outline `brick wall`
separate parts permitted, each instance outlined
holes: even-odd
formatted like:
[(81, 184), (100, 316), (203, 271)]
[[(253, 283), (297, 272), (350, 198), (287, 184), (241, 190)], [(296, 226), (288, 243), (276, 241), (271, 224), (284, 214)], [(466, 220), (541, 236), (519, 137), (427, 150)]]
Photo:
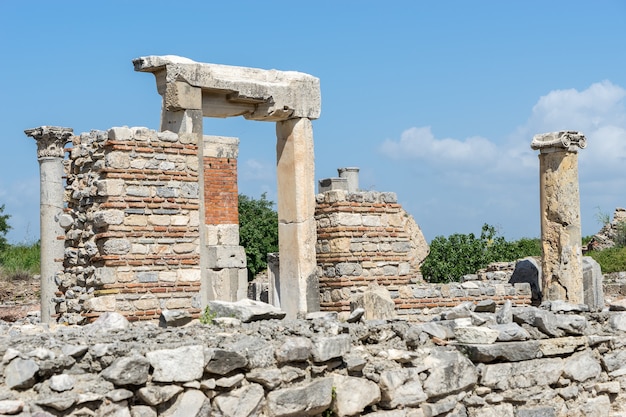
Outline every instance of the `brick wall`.
[(199, 220), (198, 144), (170, 132), (157, 132), (143, 128), (124, 128), (88, 132), (75, 138), (66, 167), (66, 225), (64, 271), (58, 276), (59, 292), (56, 301), (61, 320), (70, 323), (96, 317), (106, 311), (119, 311), (131, 320), (157, 319), (163, 309), (185, 309), (195, 314), (200, 312)]
[(317, 258), (320, 292), (320, 306), (323, 311), (350, 311), (350, 300), (357, 294), (363, 291), (371, 284), (381, 285), (389, 290), (396, 305), (396, 310), (399, 316), (419, 315), (427, 310), (453, 306), (466, 301), (476, 302), (488, 298), (500, 303), (510, 300), (515, 304), (530, 304), (531, 296), (529, 285), (511, 285), (501, 281), (480, 281), (450, 284), (425, 284), (418, 269), (428, 253), (428, 246), (419, 228), (411, 216), (398, 204), (395, 193), (367, 191), (348, 192), (344, 190), (330, 190), (317, 195), (315, 216), (317, 223)]
[(205, 223), (214, 225), (223, 224), (238, 224), (238, 198), (237, 175), (237, 158), (204, 157), (204, 175), (205, 207)]

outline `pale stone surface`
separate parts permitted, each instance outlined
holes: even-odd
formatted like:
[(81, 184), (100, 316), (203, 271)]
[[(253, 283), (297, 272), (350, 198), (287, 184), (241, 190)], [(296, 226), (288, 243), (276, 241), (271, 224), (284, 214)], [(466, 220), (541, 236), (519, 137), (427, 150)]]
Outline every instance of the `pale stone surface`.
[[(191, 109), (202, 108), (205, 117), (225, 117), (243, 115), (246, 119), (272, 121), (285, 120), (289, 118), (306, 117), (313, 120), (320, 116), (321, 102), (319, 79), (307, 74), (290, 71), (280, 71), (202, 63), (198, 63), (188, 59), (171, 55), (169, 56), (149, 56), (133, 59), (135, 71), (152, 72), (156, 75), (159, 92), (164, 96), (164, 105), (168, 110)], [(193, 94), (197, 94), (192, 87), (196, 87), (203, 92), (200, 105)]]
[(242, 246), (231, 246), (221, 245), (219, 246), (207, 246), (207, 257), (208, 267), (216, 269), (229, 268), (246, 268), (246, 260), (245, 251)]
[(543, 252), (542, 261), (543, 293), (548, 300), (564, 300), (575, 303), (584, 303), (582, 259), (580, 215), (580, 202), (578, 180), (577, 146), (583, 148), (587, 145), (585, 137), (580, 132), (554, 132), (535, 136), (531, 145), (534, 149), (540, 149), (540, 184), (541, 228)]
[[(494, 389), (501, 390), (522, 388), (526, 388), (537, 385), (541, 386), (552, 385), (558, 381), (563, 371), (564, 364), (562, 359), (558, 358), (549, 358), (547, 359), (537, 359), (528, 361), (487, 365), (484, 367), (481, 377), (481, 384)], [(516, 375), (516, 378), (512, 378), (511, 375)]]
[(362, 308), (365, 310), (364, 316), (365, 320), (378, 320), (391, 319), (395, 317), (395, 305), (388, 291), (384, 286), (372, 285), (362, 293), (355, 295), (350, 302), (351, 310)]
[(262, 386), (257, 384), (251, 384), (246, 386), (218, 396), (213, 400), (216, 408), (215, 415), (246, 417), (253, 416), (257, 416), (264, 399), (264, 391)]
[(323, 378), (303, 385), (298, 387), (281, 389), (270, 392), (267, 396), (267, 406), (272, 416), (278, 417), (297, 416), (314, 416), (319, 414), (331, 406), (332, 394), (333, 378)]
[(468, 326), (466, 327), (459, 327), (454, 329), (455, 337), (459, 343), (480, 344), (492, 344), (497, 340), (500, 333), (499, 331), (485, 327)]
[(158, 382), (184, 382), (198, 380), (202, 377), (205, 364), (204, 350), (202, 346), (195, 345), (193, 346), (186, 346), (174, 349), (166, 349), (148, 352), (146, 356), (150, 364), (154, 368), (153, 375), (153, 381)]
[(399, 406), (417, 406), (428, 398), (422, 387), (418, 370), (409, 368), (383, 371), (380, 375), (379, 385), (381, 392), (381, 404), (386, 408), (395, 408)]
[(316, 224), (314, 218), (315, 203), (314, 184), (314, 158), (312, 125), (310, 119), (291, 119), (276, 124), (277, 141), (277, 182), (279, 230), (280, 274), (278, 293), (281, 307), (290, 318), (295, 318), (299, 313), (303, 314), (319, 310), (319, 288), (316, 259)]
[(446, 395), (472, 387), (477, 383), (478, 375), (476, 368), (469, 359), (457, 351), (433, 351), (424, 360), (424, 364), (430, 372), (430, 373), (423, 383), (424, 392), (431, 398)]
[(367, 406), (377, 403), (381, 398), (381, 394), (380, 389), (377, 384), (371, 381), (361, 378), (338, 375), (334, 375), (335, 399), (332, 406), (332, 411), (339, 417), (360, 415)]
[(231, 302), (216, 300), (208, 302), (208, 307), (210, 311), (222, 317), (233, 317), (245, 322), (270, 319), (281, 319), (285, 317), (285, 312), (266, 303), (248, 299), (243, 299), (236, 302)]
[(168, 401), (183, 391), (183, 388), (177, 385), (148, 385), (137, 390), (137, 397), (141, 399), (146, 404), (152, 406), (156, 406)]
[(116, 299), (115, 295), (105, 295), (91, 298), (85, 302), (85, 306), (87, 309), (99, 312), (114, 312), (116, 309)]
[(36, 381), (35, 378), (36, 374), (39, 370), (39, 367), (36, 362), (30, 359), (26, 359), (16, 358), (8, 364), (4, 371), (5, 383), (9, 389), (13, 389), (28, 388), (34, 385)]
[(204, 135), (203, 138), (203, 157), (226, 158), (236, 159), (238, 157), (239, 139), (235, 137), (215, 136)]

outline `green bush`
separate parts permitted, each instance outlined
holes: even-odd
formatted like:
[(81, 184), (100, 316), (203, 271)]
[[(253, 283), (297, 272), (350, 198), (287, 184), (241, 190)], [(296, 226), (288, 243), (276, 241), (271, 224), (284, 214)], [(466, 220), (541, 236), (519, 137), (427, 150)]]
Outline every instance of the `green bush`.
[(598, 251), (589, 251), (586, 255), (590, 256), (599, 263), (603, 273), (619, 272), (626, 271), (626, 247), (622, 246), (623, 247), (614, 247)]
[(430, 244), (430, 253), (421, 267), (421, 271), (425, 279), (430, 282), (450, 282), (459, 280), (463, 275), (474, 273), (478, 270), (485, 267), (490, 263), (501, 261), (512, 261), (529, 256), (541, 256), (541, 243), (539, 239), (533, 239), (523, 238), (517, 241), (507, 242), (502, 236), (498, 236), (495, 227), (485, 224), (482, 228), (480, 237), (476, 237), (473, 233), (467, 234), (454, 234), (446, 238), (438, 235)]
[(6, 234), (12, 227), (8, 224), (8, 220), (10, 217), (10, 215), (3, 214), (5, 206), (0, 204), (0, 252), (4, 251), (8, 245), (6, 238)]
[(29, 245), (24, 244), (14, 245), (7, 245), (4, 250), (0, 252), (0, 265), (5, 275), (17, 277), (30, 276), (40, 273), (40, 244), (39, 242)]
[(239, 223), (240, 243), (245, 249), (248, 271), (248, 276), (249, 280), (253, 279), (255, 275), (267, 267), (267, 253), (278, 252), (278, 216), (276, 212), (273, 208), (273, 202), (266, 199), (266, 195), (264, 192), (259, 199), (254, 199), (243, 195), (239, 195), (238, 205), (239, 211)]

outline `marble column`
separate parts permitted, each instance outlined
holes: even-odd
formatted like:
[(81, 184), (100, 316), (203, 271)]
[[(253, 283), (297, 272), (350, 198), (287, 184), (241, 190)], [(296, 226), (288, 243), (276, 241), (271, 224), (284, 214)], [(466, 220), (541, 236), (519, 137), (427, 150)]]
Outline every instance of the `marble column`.
[(40, 261), (41, 273), (41, 287), (40, 291), (41, 307), (41, 323), (46, 324), (50, 323), (55, 312), (52, 300), (57, 289), (54, 276), (63, 269), (64, 247), (64, 230), (58, 222), (64, 208), (64, 192), (63, 179), (64, 173), (63, 162), (65, 154), (64, 145), (70, 141), (74, 130), (70, 128), (46, 126), (25, 130), (26, 135), (35, 139), (37, 143), (37, 154), (40, 167), (40, 227), (41, 257)]
[(319, 311), (319, 284), (316, 269), (316, 225), (314, 217), (315, 203), (314, 160), (312, 122), (307, 118), (297, 118), (279, 122), (276, 126), (277, 138), (277, 181), (279, 232), (279, 250), (280, 256), (278, 293), (281, 307), (290, 319), (309, 312)]
[(563, 300), (573, 303), (584, 303), (580, 208), (577, 151), (586, 147), (586, 138), (582, 133), (571, 131), (560, 131), (535, 135), (531, 144), (532, 149), (539, 150), (540, 172), (540, 195), (542, 254), (543, 298), (549, 300)]

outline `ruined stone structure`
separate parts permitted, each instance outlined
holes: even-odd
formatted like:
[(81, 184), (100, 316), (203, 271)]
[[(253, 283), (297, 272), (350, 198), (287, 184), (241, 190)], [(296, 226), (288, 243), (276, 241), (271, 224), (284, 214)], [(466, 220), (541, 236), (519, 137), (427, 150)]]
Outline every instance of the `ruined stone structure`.
[(41, 252), (40, 262), (41, 284), (40, 290), (41, 306), (41, 323), (50, 323), (55, 312), (54, 306), (51, 301), (55, 295), (56, 289), (55, 276), (63, 267), (64, 244), (63, 237), (64, 233), (63, 226), (67, 219), (63, 218), (64, 201), (63, 196), (63, 161), (65, 154), (65, 145), (71, 138), (73, 133), (72, 129), (59, 127), (44, 126), (39, 128), (29, 129), (24, 132), (37, 141), (37, 156), (40, 167), (40, 230)]
[(575, 303), (584, 303), (582, 253), (577, 148), (586, 148), (586, 138), (582, 133), (571, 131), (561, 131), (535, 135), (531, 144), (532, 149), (539, 149), (540, 178), (541, 237), (543, 246), (542, 265), (543, 287), (544, 298), (551, 300), (565, 300)]
[(417, 223), (398, 203), (396, 194), (392, 192), (362, 191), (358, 189), (358, 168), (343, 168), (338, 170), (339, 178), (320, 179), (315, 216), (317, 223), (317, 259), (321, 299), (320, 303), (322, 311), (351, 311), (355, 301), (373, 286), (382, 286), (388, 291), (397, 315), (408, 318), (421, 314), (425, 310), (453, 306), (459, 303), (472, 300), (477, 302), (489, 297), (501, 304), (508, 300), (520, 305), (529, 304), (531, 295), (528, 286), (507, 284), (504, 280), (492, 280), (432, 285), (423, 283), (418, 269), (429, 252), (429, 247)]
[[(202, 142), (202, 118), (243, 116), (245, 119), (276, 122), (277, 148), (277, 183), (279, 228), (280, 274), (283, 278), (278, 294), (281, 299), (281, 306), (290, 317), (319, 309), (318, 298), (311, 296), (317, 287), (315, 260), (314, 181), (314, 162), (312, 120), (319, 118), (321, 106), (319, 79), (307, 74), (199, 63), (185, 58), (170, 56), (150, 56), (134, 59), (135, 71), (154, 73), (157, 89), (163, 100), (160, 130), (177, 133), (186, 141), (197, 144)], [(216, 290), (216, 275), (209, 272), (217, 265), (211, 265), (212, 254), (207, 254), (207, 243), (217, 240), (213, 234), (219, 229), (200, 227), (200, 253), (202, 284), (201, 296), (203, 304), (221, 292), (232, 293), (230, 289), (236, 274), (229, 273), (227, 289)], [(200, 212), (206, 212), (204, 177), (200, 175)], [(213, 254), (232, 249), (212, 248)]]
[(0, 323), (0, 414), (27, 417), (60, 416), (178, 416), (269, 417), (318, 416), (419, 417), (433, 416), (562, 417), (618, 417), (626, 414), (626, 311), (582, 312), (578, 306), (557, 301), (541, 308), (504, 305), (498, 309), (493, 301), (477, 305), (465, 304), (441, 312), (435, 320), (419, 323), (391, 320), (340, 322), (330, 314), (312, 313), (315, 319), (258, 321), (261, 315), (235, 309), (207, 325), (195, 324), (159, 329), (147, 322), (130, 324), (116, 313), (107, 313), (88, 326), (57, 326), (49, 330)]

